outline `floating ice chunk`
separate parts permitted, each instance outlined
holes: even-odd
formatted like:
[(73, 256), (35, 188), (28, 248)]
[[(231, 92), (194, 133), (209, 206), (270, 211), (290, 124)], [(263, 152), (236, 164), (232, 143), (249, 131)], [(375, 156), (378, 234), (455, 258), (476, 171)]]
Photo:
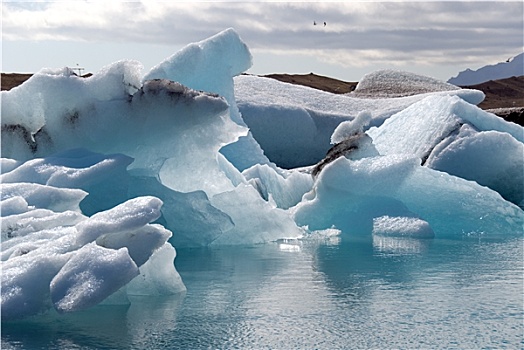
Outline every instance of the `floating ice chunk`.
[[(172, 294), (185, 288), (173, 265), (174, 249), (167, 242), (172, 233), (159, 225), (149, 223), (160, 216), (161, 201), (153, 197), (140, 197), (128, 201), (110, 210), (96, 214), (89, 219), (75, 211), (54, 212), (48, 209), (30, 208), (25, 212), (2, 217), (2, 317), (3, 321), (30, 316), (44, 311), (51, 307), (51, 301), (59, 312), (69, 312), (83, 309), (97, 304), (124, 286), (139, 274), (139, 265), (145, 266), (158, 250), (165, 250), (156, 260), (162, 261), (163, 269), (158, 269), (158, 276), (153, 268), (147, 268), (148, 280), (153, 281), (158, 285), (155, 295), (162, 293)], [(160, 281), (164, 278), (175, 278), (168, 281)]]
[(301, 241), (307, 244), (316, 244), (318, 243), (330, 245), (338, 245), (340, 242), (340, 236), (342, 232), (341, 230), (334, 228), (335, 227), (319, 230), (314, 230), (312, 231), (306, 226), (302, 228), (307, 232), (301, 240)]
[(373, 219), (373, 234), (394, 237), (402, 237), (425, 238), (430, 238), (434, 237), (434, 233), (428, 222), (419, 218), (407, 217), (391, 217), (386, 215), (379, 217)]
[(424, 252), (428, 250), (431, 240), (427, 239), (421, 239), (410, 237), (395, 237), (380, 235), (373, 235), (372, 240), (373, 248), (378, 251), (382, 253), (399, 255), (410, 254), (419, 254)]
[(104, 248), (94, 243), (90, 243), (81, 248), (60, 270), (52, 280), (50, 284), (50, 296), (56, 310), (60, 312), (72, 312), (88, 308), (97, 304), (129, 282), (139, 274), (139, 269), (129, 255), (127, 249), (123, 248), (117, 250)]

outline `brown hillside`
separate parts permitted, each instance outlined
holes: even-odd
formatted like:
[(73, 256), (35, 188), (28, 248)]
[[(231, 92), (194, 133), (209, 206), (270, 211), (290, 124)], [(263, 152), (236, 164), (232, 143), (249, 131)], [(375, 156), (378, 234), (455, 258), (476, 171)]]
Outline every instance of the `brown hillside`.
[(302, 85), (321, 90), (337, 94), (343, 94), (348, 93), (354, 90), (359, 82), (349, 82), (343, 81), (328, 77), (317, 75), (313, 73), (308, 73), (310, 74), (300, 75), (296, 74), (292, 75), (288, 74), (276, 74), (264, 75), (264, 77), (272, 78), (280, 81), (295, 84)]
[(31, 74), (9, 73), (1, 73), (1, 78), (0, 82), (1, 88), (2, 91), (7, 90), (9, 90), (21, 84), (31, 77), (33, 75)]
[[(22, 84), (24, 82), (30, 78), (33, 74), (27, 73), (1, 73), (0, 76), (1, 76), (0, 80), (1, 90), (4, 91), (10, 90), (15, 87)], [(90, 73), (86, 73), (88, 74), (82, 75), (82, 77), (86, 78), (91, 76), (93, 74)]]
[(513, 107), (524, 107), (524, 76), (514, 77), (505, 79), (490, 81), (471, 86), (463, 86), (463, 88), (469, 88), (483, 91), (486, 96), (485, 100), (479, 104), (479, 108), (486, 109), (506, 108)]

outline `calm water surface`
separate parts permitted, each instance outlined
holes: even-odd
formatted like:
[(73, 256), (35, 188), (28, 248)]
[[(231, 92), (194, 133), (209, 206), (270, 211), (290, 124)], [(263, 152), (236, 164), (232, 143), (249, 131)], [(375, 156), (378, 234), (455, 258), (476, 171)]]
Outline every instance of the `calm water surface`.
[(283, 242), (247, 247), (178, 250), (176, 265), (187, 287), (186, 294), (160, 298), (134, 297), (130, 305), (98, 306), (87, 311), (71, 315), (50, 314), (27, 320), (2, 324), (2, 349), (232, 349), (310, 349), (465, 348), (469, 349), (492, 348), (524, 349), (523, 331), (523, 238), (489, 241), (468, 238), (453, 240), (439, 239), (418, 241), (414, 240), (386, 239), (315, 242)]

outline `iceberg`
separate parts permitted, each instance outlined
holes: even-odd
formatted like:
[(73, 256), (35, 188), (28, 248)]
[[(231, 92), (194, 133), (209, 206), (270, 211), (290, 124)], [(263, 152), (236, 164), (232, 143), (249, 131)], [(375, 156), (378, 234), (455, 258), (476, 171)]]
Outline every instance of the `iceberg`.
[[(2, 277), (1, 304), (3, 320), (17, 319), (37, 314), (53, 307), (59, 312), (71, 312), (84, 309), (99, 303), (125, 286), (137, 276), (142, 275), (139, 267), (143, 265), (161, 249), (170, 249), (174, 254), (174, 249), (167, 241), (172, 233), (159, 225), (151, 224), (160, 214), (161, 201), (154, 197), (139, 197), (123, 203), (107, 211), (102, 211), (90, 217), (75, 216), (56, 221), (56, 213), (48, 209), (42, 213), (45, 202), (36, 203), (25, 213), (3, 217), (15, 224), (2, 230)], [(177, 283), (162, 292), (166, 294), (176, 294), (186, 289), (179, 278)], [(173, 264), (174, 256), (164, 255), (163, 263), (174, 275), (178, 275)], [(31, 219), (25, 222), (34, 229), (29, 231), (17, 225), (20, 216)], [(34, 228), (35, 218), (46, 217), (55, 217), (55, 220), (47, 220), (47, 225), (38, 225)], [(52, 194), (51, 186), (45, 186), (47, 190), (42, 190), (39, 196), (45, 197)]]
[[(452, 85), (411, 73), (386, 70), (368, 74), (363, 77), (354, 92), (343, 95), (337, 95), (307, 87), (280, 82), (269, 78), (245, 75), (235, 77), (235, 94), (242, 117), (256, 140), (261, 146), (268, 158), (280, 167), (293, 168), (311, 165), (319, 162), (330, 148), (331, 135), (341, 122), (354, 120), (361, 112), (369, 113), (371, 119), (368, 127), (379, 126), (392, 115), (421, 100), (430, 95), (449, 95), (456, 96), (472, 104), (479, 104), (484, 98), (482, 91), (467, 89), (460, 89)], [(401, 96), (386, 93), (401, 86), (411, 87)], [(370, 95), (370, 91), (376, 92)]]
[[(405, 72), (381, 71), (365, 76), (354, 94), (337, 95), (243, 74), (250, 67), (252, 58), (248, 48), (232, 28), (188, 46), (143, 74), (140, 62), (126, 60), (110, 64), (89, 78), (80, 78), (67, 69), (43, 69), (17, 88), (2, 93), (1, 204), (2, 321), (24, 318), (54, 309), (60, 313), (78, 312), (98, 304), (127, 303), (132, 295), (157, 296), (181, 293), (186, 289), (174, 263), (177, 248), (187, 247), (261, 244), (275, 241), (293, 248), (296, 240), (321, 240), (358, 235), (369, 238), (385, 251), (398, 244), (398, 239), (408, 239), (406, 249), (419, 247), (434, 238), (479, 235), (503, 237), (523, 234), (522, 157), (524, 136), (522, 127), (504, 121), (476, 107), (484, 94)], [(390, 89), (397, 85), (407, 87), (400, 96)]]

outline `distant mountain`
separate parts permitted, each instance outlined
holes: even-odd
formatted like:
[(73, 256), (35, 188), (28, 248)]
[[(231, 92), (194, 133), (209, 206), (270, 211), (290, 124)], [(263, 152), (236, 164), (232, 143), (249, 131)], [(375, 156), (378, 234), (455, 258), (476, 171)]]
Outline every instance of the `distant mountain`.
[(470, 69), (461, 72), (455, 77), (449, 79), (448, 82), (454, 85), (461, 86), (474, 85), (493, 80), (509, 78), (515, 76), (524, 76), (524, 52), (514, 57), (513, 59), (493, 65), (488, 65), (474, 71)]

